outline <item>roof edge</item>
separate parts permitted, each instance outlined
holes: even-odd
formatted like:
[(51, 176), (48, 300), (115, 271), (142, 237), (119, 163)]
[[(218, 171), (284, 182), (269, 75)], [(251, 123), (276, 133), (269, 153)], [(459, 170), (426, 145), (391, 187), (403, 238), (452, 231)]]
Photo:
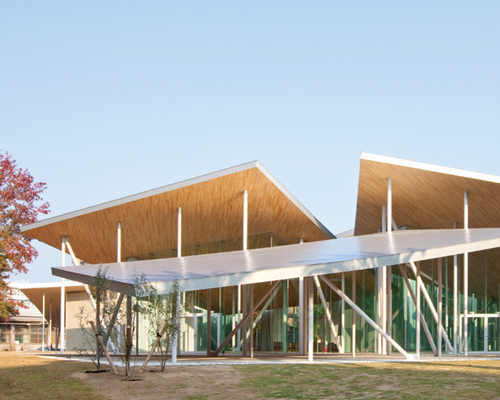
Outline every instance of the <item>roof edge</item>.
[(142, 199), (174, 190), (221, 177), (253, 168), (258, 167), (260, 163), (256, 160), (239, 165), (185, 180), (175, 183), (142, 192), (99, 204), (49, 218), (30, 224), (21, 227), (21, 232), (27, 232), (34, 229), (69, 219), (99, 211)]
[(500, 183), (500, 176), (476, 172), (431, 164), (414, 161), (398, 158), (380, 155), (366, 152), (361, 152), (361, 160), (365, 160), (378, 162), (427, 171), (457, 176), (459, 177), (475, 179), (495, 183)]
[(325, 233), (328, 237), (332, 239), (336, 239), (336, 236), (331, 232), (304, 206), (271, 174), (259, 161), (256, 161), (256, 166), (284, 195), (312, 221), (315, 225)]

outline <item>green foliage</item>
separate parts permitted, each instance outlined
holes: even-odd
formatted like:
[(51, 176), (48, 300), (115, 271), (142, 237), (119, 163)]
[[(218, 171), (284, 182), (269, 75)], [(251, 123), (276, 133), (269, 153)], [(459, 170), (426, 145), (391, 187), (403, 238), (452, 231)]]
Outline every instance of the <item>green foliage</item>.
[(159, 295), (157, 289), (142, 276), (136, 280), (135, 289), (135, 294), (139, 300), (136, 307), (140, 307), (139, 312), (148, 322), (151, 346), (158, 340), (155, 353), (159, 358), (162, 372), (164, 370), (169, 349), (173, 343), (174, 337), (180, 326), (180, 318), (184, 312), (184, 308), (180, 301), (182, 290), (177, 280), (173, 282), (170, 292), (165, 295)]

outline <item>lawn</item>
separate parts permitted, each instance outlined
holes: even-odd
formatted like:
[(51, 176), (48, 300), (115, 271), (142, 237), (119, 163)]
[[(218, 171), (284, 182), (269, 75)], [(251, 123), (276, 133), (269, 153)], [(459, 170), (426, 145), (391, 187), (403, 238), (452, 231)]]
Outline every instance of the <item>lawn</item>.
[(179, 366), (167, 368), (165, 372), (148, 372), (142, 375), (143, 381), (123, 381), (123, 376), (114, 376), (108, 373), (94, 374), (84, 374), (86, 370), (92, 369), (92, 364), (46, 359), (24, 353), (0, 353), (0, 399), (42, 399), (46, 398), (77, 399), (169, 399), (190, 400), (213, 399), (440, 399), (500, 399), (500, 361), (489, 360), (457, 362), (397, 363), (328, 364), (306, 365), (261, 365)]

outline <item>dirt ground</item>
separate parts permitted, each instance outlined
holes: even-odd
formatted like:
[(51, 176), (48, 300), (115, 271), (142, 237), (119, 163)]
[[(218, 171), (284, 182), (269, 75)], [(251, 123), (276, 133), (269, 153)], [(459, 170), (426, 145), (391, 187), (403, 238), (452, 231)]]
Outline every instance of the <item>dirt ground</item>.
[(243, 374), (233, 366), (192, 366), (168, 368), (163, 372), (147, 372), (138, 376), (142, 381), (124, 381), (124, 369), (119, 369), (120, 375), (116, 376), (109, 373), (77, 373), (73, 375), (90, 385), (100, 393), (104, 393), (111, 400), (130, 400), (139, 398), (146, 400), (169, 399), (205, 399), (209, 398), (240, 399), (252, 399), (256, 397), (250, 393), (242, 392), (238, 385), (243, 380)]

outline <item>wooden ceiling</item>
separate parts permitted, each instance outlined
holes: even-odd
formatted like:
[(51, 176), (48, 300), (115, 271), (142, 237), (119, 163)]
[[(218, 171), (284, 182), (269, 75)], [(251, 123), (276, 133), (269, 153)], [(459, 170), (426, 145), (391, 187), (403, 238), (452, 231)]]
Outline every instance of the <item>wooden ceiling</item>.
[(30, 236), (55, 248), (60, 248), (62, 237), (68, 237), (77, 258), (93, 264), (116, 262), (117, 246), (117, 224), (122, 223), (122, 262), (127, 257), (177, 247), (177, 208), (182, 207), (182, 245), (187, 246), (233, 238), (242, 237), (243, 205), (243, 191), (248, 190), (248, 235), (272, 231), (289, 243), (298, 243), (302, 237), (306, 242), (329, 239), (335, 237), (306, 210), (258, 163), (254, 162), (242, 167), (223, 171), (182, 183), (161, 188), (142, 195), (132, 196), (129, 200), (125, 199), (43, 221), (24, 227), (23, 231)]
[(457, 222), (457, 228), (463, 228), (464, 212), (464, 191), (468, 191), (469, 215), (469, 228), (500, 227), (500, 212), (494, 212), (500, 208), (500, 183), (445, 173), (370, 160), (361, 158), (355, 229), (355, 235), (361, 235), (379, 232), (382, 222), (382, 206), (387, 204), (387, 179), (391, 177), (392, 187), (392, 199), (393, 217), (398, 227), (406, 226), (418, 229), (452, 229)]
[[(391, 177), (393, 218), (399, 228), (405, 226), (409, 229), (451, 229), (457, 222), (457, 228), (464, 229), (464, 191), (468, 193), (469, 228), (500, 228), (500, 178), (481, 174), (378, 156), (368, 155), (361, 158), (355, 229), (355, 235), (362, 235), (379, 232), (382, 224), (382, 206), (387, 204), (387, 179)], [(498, 284), (500, 280), (500, 249), (492, 249), (485, 252), (471, 253), (469, 259), (469, 291), (479, 293), (488, 292), (489, 296), (498, 297)], [(487, 267), (485, 271), (485, 256), (487, 260)]]

